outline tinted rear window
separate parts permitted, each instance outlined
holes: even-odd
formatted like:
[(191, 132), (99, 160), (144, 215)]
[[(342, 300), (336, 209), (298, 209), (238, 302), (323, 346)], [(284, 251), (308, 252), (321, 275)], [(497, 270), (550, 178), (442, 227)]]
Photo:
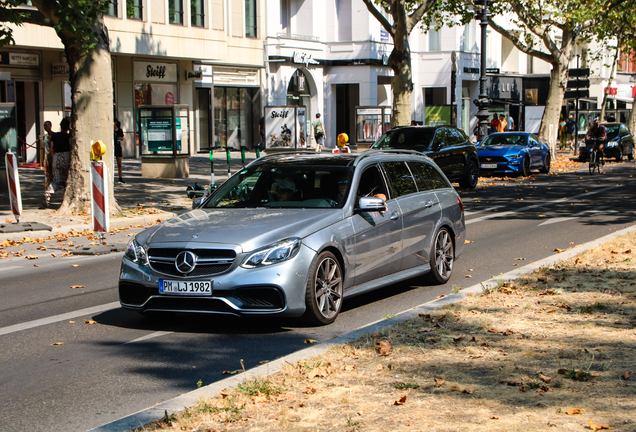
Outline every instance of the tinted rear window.
[(416, 128), (393, 129), (387, 132), (371, 147), (375, 149), (405, 149), (419, 151), (429, 150), (431, 145), (435, 130), (431, 128)]
[(412, 171), (419, 191), (438, 189), (451, 187), (450, 183), (437, 170), (427, 163), (421, 162), (409, 162), (408, 164)]
[(419, 192), (410, 171), (404, 162), (387, 162), (383, 164), (390, 184), (392, 197), (397, 197)]

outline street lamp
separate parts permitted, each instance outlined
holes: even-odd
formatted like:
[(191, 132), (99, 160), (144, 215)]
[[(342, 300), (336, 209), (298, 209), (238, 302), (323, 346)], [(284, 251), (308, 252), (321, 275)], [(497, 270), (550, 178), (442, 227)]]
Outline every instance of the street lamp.
[(481, 14), (479, 15), (481, 30), (481, 51), (480, 80), (480, 91), (478, 99), (473, 101), (478, 109), (476, 116), (478, 120), (477, 132), (478, 142), (480, 142), (488, 135), (489, 123), (489, 116), (488, 107), (490, 104), (486, 89), (486, 67), (487, 55), (486, 51), (487, 31), (489, 13), (488, 12), (488, 0), (483, 0), (482, 3), (483, 4)]

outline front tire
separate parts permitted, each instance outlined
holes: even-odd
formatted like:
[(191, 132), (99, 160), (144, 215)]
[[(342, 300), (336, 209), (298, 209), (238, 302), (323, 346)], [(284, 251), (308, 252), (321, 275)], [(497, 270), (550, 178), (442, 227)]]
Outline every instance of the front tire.
[(543, 166), (540, 170), (541, 173), (549, 173), (550, 171), (551, 161), (551, 157), (549, 152), (546, 156), (545, 161)]
[(622, 161), (623, 157), (623, 150), (621, 146), (618, 147), (618, 152), (616, 156), (616, 161), (618, 162)]
[(305, 298), (306, 310), (302, 317), (305, 322), (314, 325), (325, 325), (334, 322), (341, 310), (343, 298), (343, 274), (341, 266), (334, 254), (328, 251), (323, 251), (312, 264), (309, 271), (309, 276), (306, 288)]
[(446, 283), (451, 277), (454, 261), (454, 248), (452, 236), (447, 228), (441, 228), (437, 233), (431, 251), (431, 271), (425, 276), (428, 284), (433, 285)]
[(477, 163), (474, 159), (470, 159), (466, 166), (465, 172), (465, 176), (460, 182), (460, 187), (467, 189), (473, 189), (477, 186), (479, 173), (479, 167)]
[(522, 163), (522, 165), (521, 176), (525, 177), (529, 176), (530, 172), (530, 161), (529, 156), (525, 155), (523, 160)]
[(589, 174), (592, 175), (594, 174), (594, 171), (596, 167), (596, 152), (592, 152), (590, 155), (589, 164)]
[(630, 162), (631, 161), (634, 159), (634, 150), (633, 143), (631, 149), (630, 153), (627, 154), (627, 158)]

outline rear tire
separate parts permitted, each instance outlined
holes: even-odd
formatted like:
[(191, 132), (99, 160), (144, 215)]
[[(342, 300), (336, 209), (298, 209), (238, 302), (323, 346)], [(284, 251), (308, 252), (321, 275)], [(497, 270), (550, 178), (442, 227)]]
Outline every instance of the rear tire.
[(633, 143), (631, 149), (630, 153), (627, 154), (627, 158), (630, 162), (631, 161), (634, 159), (634, 150)]
[(434, 241), (430, 256), (431, 271), (426, 276), (426, 282), (430, 285), (444, 284), (450, 279), (454, 262), (454, 248), (452, 236), (447, 228), (441, 228), (434, 237)]
[(595, 153), (594, 151), (590, 153), (589, 166), (589, 174), (592, 175), (594, 174), (594, 171), (596, 167), (596, 151)]
[(474, 159), (470, 159), (467, 164), (465, 170), (466, 171), (465, 176), (460, 182), (460, 187), (467, 189), (473, 189), (477, 186), (479, 173), (479, 168), (477, 163)]
[(551, 161), (551, 157), (549, 152), (546, 156), (545, 161), (543, 166), (540, 170), (541, 173), (549, 173), (550, 171)]
[(334, 322), (341, 310), (343, 298), (343, 274), (341, 266), (334, 254), (328, 251), (324, 251), (316, 258), (310, 267), (305, 296), (305, 300), (306, 310), (302, 318), (307, 323), (313, 325), (325, 325)]

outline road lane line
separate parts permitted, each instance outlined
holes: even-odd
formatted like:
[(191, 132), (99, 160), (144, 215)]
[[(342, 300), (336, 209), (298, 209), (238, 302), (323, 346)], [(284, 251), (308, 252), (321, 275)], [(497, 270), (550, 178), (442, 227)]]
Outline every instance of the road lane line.
[(79, 317), (79, 316), (90, 315), (103, 312), (120, 307), (120, 302), (112, 302), (106, 304), (78, 310), (45, 318), (22, 323), (0, 328), (0, 336), (37, 327), (54, 323)]
[(133, 340), (126, 342), (121, 345), (124, 345), (139, 342), (150, 339), (163, 336), (165, 335), (175, 333), (172, 331), (158, 331), (152, 333)]
[(543, 203), (532, 205), (514, 210), (499, 213), (480, 217), (466, 221), (465, 224), (467, 225), (495, 218), (499, 218), (534, 209), (547, 206), (554, 204), (561, 203), (587, 196), (596, 194), (621, 187), (622, 186), (614, 186), (602, 188), (594, 191), (587, 192), (570, 197), (563, 198), (550, 201)]
[(465, 215), (468, 216), (470, 216), (481, 213), (486, 212), (495, 211), (493, 210), (498, 209), (504, 207), (503, 205), (498, 205), (500, 206), (495, 206), (480, 210), (474, 211), (465, 211)]

